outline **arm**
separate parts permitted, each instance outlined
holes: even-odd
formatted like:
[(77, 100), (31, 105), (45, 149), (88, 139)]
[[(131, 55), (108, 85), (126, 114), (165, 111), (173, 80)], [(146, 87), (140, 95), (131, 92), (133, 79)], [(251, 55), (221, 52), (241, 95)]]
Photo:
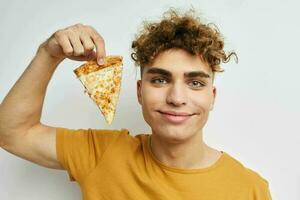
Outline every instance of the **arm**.
[[(35, 56), (29, 65), (11, 89), (0, 105), (0, 146), (7, 151), (15, 155), (43, 166), (52, 168), (63, 169), (56, 157), (56, 128), (45, 125), (40, 122), (43, 104), (48, 84), (58, 65), (66, 58), (83, 61), (97, 58), (98, 60), (105, 56), (104, 42), (101, 36), (91, 27), (78, 24), (55, 32), (48, 40), (41, 44)], [(96, 53), (93, 51), (96, 46)]]

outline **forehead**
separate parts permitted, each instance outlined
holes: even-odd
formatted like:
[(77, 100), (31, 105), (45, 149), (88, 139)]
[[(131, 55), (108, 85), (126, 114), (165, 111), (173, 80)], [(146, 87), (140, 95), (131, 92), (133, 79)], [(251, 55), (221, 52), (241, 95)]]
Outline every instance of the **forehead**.
[(160, 53), (154, 60), (151, 64), (144, 67), (143, 74), (145, 75), (150, 68), (160, 68), (170, 72), (173, 75), (183, 75), (187, 73), (197, 71), (201, 71), (207, 74), (211, 77), (212, 77), (212, 71), (210, 67), (207, 63), (202, 60), (200, 56), (192, 55), (189, 53), (183, 50), (179, 49), (172, 49)]

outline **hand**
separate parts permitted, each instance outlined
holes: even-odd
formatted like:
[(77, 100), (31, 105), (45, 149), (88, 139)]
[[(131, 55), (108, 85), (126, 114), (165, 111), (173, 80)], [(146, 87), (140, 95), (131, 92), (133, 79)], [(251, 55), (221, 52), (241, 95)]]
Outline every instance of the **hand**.
[[(79, 24), (75, 24), (77, 25), (70, 26), (66, 28), (56, 31), (53, 35), (40, 46), (40, 48), (44, 48), (49, 55), (60, 60), (67, 58), (78, 61), (91, 60), (97, 59), (99, 64), (103, 64), (103, 59), (105, 56), (105, 46), (103, 38), (101, 36), (93, 27), (85, 25)], [(94, 50), (96, 46), (96, 53)]]

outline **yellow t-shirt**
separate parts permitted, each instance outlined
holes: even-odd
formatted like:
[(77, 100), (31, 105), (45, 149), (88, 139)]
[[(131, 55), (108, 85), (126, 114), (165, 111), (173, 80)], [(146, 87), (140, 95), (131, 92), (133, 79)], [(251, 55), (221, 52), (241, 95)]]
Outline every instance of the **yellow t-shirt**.
[(222, 150), (222, 155), (216, 163), (209, 167), (200, 169), (179, 169), (165, 165), (155, 158), (149, 147), (149, 134), (142, 134), (134, 136), (130, 135), (127, 129), (115, 130), (110, 130), (80, 129), (76, 130), (63, 128), (57, 128), (56, 132), (57, 136), (56, 142), (57, 154), (58, 159), (67, 171), (71, 181), (77, 181), (81, 189), (83, 200), (271, 200), (271, 196), (269, 191), (268, 182), (257, 173), (245, 167), (238, 161)]

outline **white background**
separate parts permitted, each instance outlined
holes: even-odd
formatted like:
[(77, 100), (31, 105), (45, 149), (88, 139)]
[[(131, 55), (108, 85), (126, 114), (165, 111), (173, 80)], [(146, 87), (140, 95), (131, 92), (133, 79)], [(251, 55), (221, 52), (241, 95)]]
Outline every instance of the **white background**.
[[(95, 104), (84, 94), (82, 85), (71, 71), (81, 63), (73, 61), (64, 61), (55, 73), (49, 85), (43, 111), (42, 122), (49, 125), (73, 128), (128, 128), (133, 135), (150, 131), (144, 121), (136, 97), (136, 82), (138, 75), (130, 58), (131, 41), (144, 19), (155, 20), (171, 6), (179, 8), (188, 8), (192, 6), (199, 10), (206, 21), (216, 23), (226, 39), (226, 51), (235, 50), (239, 55), (239, 64), (232, 62), (223, 66), (225, 72), (217, 76), (216, 85), (218, 91), (216, 104), (204, 132), (204, 139), (210, 145), (231, 155), (248, 167), (256, 171), (269, 182), (273, 199), (292, 200), (300, 200), (300, 133), (299, 129), (300, 93), (299, 39), (300, 31), (299, 15), (300, 2), (295, 0), (276, 1), (266, 0), (216, 0), (174, 1), (160, 0), (118, 1), (114, 0), (104, 1), (63, 1), (59, 0), (43, 1), (20, 1), (12, 0), (8, 1), (0, 0), (0, 102), (2, 100), (29, 63), (36, 51), (38, 45), (58, 29), (77, 23), (89, 24), (95, 27), (105, 39), (107, 54), (120, 54), (124, 56), (124, 71), (121, 94), (115, 120), (111, 126), (107, 125)], [(81, 200), (80, 187), (74, 182), (70, 182), (65, 171), (47, 169), (21, 159), (0, 148), (0, 200)]]

